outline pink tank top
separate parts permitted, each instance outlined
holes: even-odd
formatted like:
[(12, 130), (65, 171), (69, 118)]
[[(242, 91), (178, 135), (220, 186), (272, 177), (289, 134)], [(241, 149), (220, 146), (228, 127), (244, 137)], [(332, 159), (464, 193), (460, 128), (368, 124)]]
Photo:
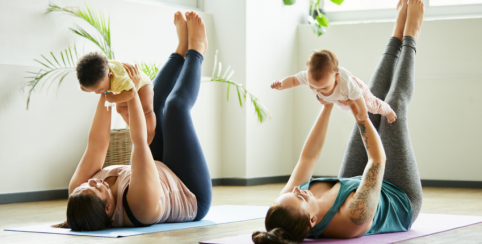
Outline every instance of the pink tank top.
[[(155, 161), (159, 175), (162, 192), (159, 203), (164, 211), (163, 212), (156, 224), (167, 222), (186, 222), (191, 221), (197, 216), (197, 202), (196, 197), (184, 184), (166, 165), (159, 161)], [(113, 226), (117, 227), (121, 227), (123, 223), (123, 210), (122, 197), (126, 187), (130, 184), (131, 170), (130, 165), (113, 165), (100, 170), (91, 178), (104, 179), (113, 176), (117, 176), (118, 185), (117, 200), (115, 211), (112, 217)]]

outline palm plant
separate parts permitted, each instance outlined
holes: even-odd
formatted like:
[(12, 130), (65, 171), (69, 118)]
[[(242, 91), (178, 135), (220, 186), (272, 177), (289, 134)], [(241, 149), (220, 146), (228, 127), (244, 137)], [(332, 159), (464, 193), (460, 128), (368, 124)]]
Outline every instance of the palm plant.
[(74, 28), (70, 28), (74, 33), (92, 42), (100, 48), (104, 53), (108, 59), (115, 59), (114, 53), (111, 47), (110, 18), (107, 18), (107, 23), (104, 15), (102, 11), (89, 8), (90, 7), (85, 3), (85, 11), (81, 11), (78, 7), (66, 7), (62, 8), (50, 2), (46, 13), (57, 12), (62, 12), (71, 14), (84, 20), (96, 29), (99, 33), (98, 37), (95, 37), (88, 32), (83, 28), (76, 24)]
[[(111, 45), (110, 18), (106, 18), (102, 11), (91, 8), (86, 4), (84, 12), (77, 7), (66, 7), (62, 8), (57, 5), (50, 3), (46, 13), (59, 12), (67, 13), (82, 19), (91, 25), (98, 32), (96, 36), (92, 35), (86, 30), (78, 25), (69, 29), (75, 34), (92, 42), (99, 47), (109, 60), (115, 59), (114, 52)], [(78, 59), (78, 55), (75, 43), (73, 49), (75, 56), (75, 60), (70, 47), (59, 53), (60, 57), (56, 56), (51, 52), (51, 58), (41, 55), (44, 59), (41, 61), (33, 59), (45, 67), (37, 72), (27, 72), (30, 74), (34, 74), (34, 76), (27, 76), (30, 80), (26, 82), (24, 89), (28, 89), (27, 100), (27, 110), (29, 105), (32, 93), (39, 84), (43, 83), (40, 88), (44, 87), (48, 80), (51, 80), (49, 87), (59, 78), (58, 87), (67, 75), (75, 70), (76, 63)], [(231, 85), (236, 86), (241, 107), (242, 104), (241, 94), (245, 99), (248, 94), (254, 106), (260, 122), (265, 121), (269, 116), (268, 111), (259, 103), (258, 99), (243, 86), (230, 80), (230, 76), (226, 78), (226, 74), (222, 77), (218, 76), (214, 77), (215, 65), (212, 77), (210, 81), (228, 83), (228, 101), (229, 99), (229, 90)], [(152, 79), (154, 79), (160, 68), (155, 64), (149, 64), (142, 62), (138, 64), (140, 69)], [(63, 62), (57, 62), (61, 58)], [(219, 72), (222, 70), (220, 66)]]
[[(231, 80), (235, 70), (231, 70), (231, 66), (229, 65), (221, 77), (222, 69), (222, 63), (217, 61), (217, 50), (216, 52), (213, 70), (210, 80), (203, 81), (205, 82), (221, 82), (227, 84), (227, 100), (229, 103), (230, 88), (232, 85), (236, 87), (239, 103), (242, 108), (243, 104), (243, 98), (245, 102), (248, 95), (254, 107), (259, 122), (261, 123), (265, 121), (270, 118), (269, 111), (260, 103), (259, 99), (250, 92), (241, 84), (235, 82)], [(216, 70), (218, 71), (216, 75)]]
[[(61, 78), (58, 82), (58, 86), (60, 86), (65, 77), (71, 72), (75, 71), (75, 65), (78, 58), (78, 53), (75, 44), (72, 49), (69, 47), (62, 52), (61, 50), (59, 60), (51, 51), (50, 53), (52, 57), (52, 61), (43, 55), (40, 56), (44, 57), (42, 61), (35, 59), (34, 60), (39, 63), (45, 67), (36, 72), (31, 72), (27, 71), (27, 73), (35, 75), (36, 76), (29, 76), (24, 78), (29, 78), (32, 80), (27, 81), (23, 88), (24, 89), (28, 88), (27, 103), (26, 109), (28, 110), (30, 99), (32, 93), (40, 82), (44, 82), (41, 87), (42, 89), (51, 78), (51, 81), (47, 89), (49, 89), (56, 79)], [(74, 54), (71, 53), (73, 48)], [(75, 59), (73, 58), (75, 53)], [(61, 60), (62, 62), (57, 61)]]

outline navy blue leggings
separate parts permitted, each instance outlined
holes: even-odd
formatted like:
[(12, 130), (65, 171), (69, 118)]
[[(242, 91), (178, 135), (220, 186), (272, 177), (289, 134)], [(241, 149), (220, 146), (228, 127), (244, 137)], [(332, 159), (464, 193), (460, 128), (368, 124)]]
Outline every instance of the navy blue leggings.
[(195, 221), (200, 220), (208, 213), (211, 204), (212, 194), (212, 187), (211, 180), (206, 161), (191, 118), (191, 109), (195, 103), (200, 89), (201, 71), (201, 67), (203, 60), (203, 56), (198, 52), (194, 50), (188, 50), (185, 60), (179, 53), (173, 53), (163, 67), (159, 72), (153, 82), (154, 86), (154, 110), (157, 120), (155, 136), (150, 146), (151, 151), (154, 159), (162, 162), (170, 168), (196, 197), (198, 209)]

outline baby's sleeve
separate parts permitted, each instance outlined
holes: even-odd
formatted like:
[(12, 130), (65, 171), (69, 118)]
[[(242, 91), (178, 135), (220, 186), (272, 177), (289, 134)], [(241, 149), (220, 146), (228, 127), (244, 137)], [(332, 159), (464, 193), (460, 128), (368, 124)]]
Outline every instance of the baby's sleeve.
[(301, 71), (296, 74), (295, 77), (298, 81), (300, 84), (301, 85), (308, 85), (307, 71), (305, 70), (303, 71)]
[(349, 76), (348, 79), (347, 85), (348, 89), (348, 99), (351, 100), (355, 100), (359, 99), (362, 95), (362, 90), (358, 85), (356, 81), (353, 76)]
[(135, 85), (122, 65), (122, 63), (118, 61), (109, 61), (111, 70), (113, 72), (114, 76), (113, 80), (111, 82), (111, 90), (114, 92), (118, 93), (132, 89)]
[(133, 88), (135, 85), (132, 80), (128, 77), (122, 77), (122, 79), (120, 79), (117, 81), (116, 88), (115, 90), (119, 92), (126, 91), (127, 91)]

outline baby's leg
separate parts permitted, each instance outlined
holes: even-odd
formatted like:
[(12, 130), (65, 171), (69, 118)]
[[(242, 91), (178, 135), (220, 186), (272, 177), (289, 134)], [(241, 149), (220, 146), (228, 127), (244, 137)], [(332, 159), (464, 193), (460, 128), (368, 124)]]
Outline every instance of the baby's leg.
[(138, 92), (138, 93), (143, 109), (145, 115), (147, 131), (148, 139), (148, 144), (150, 144), (154, 138), (156, 125), (156, 119), (155, 114), (153, 111), (153, 100), (154, 94), (152, 85), (149, 84), (142, 87), (141, 88)]
[(378, 98), (370, 92), (370, 91), (366, 85), (363, 84), (361, 85), (363, 97), (365, 98), (365, 101), (367, 108), (368, 111), (373, 114), (380, 114), (386, 117), (389, 123), (391, 123), (395, 121), (397, 117), (396, 114), (389, 104)]
[(119, 103), (116, 103), (116, 110), (122, 117), (128, 126), (129, 124), (129, 120), (128, 107), (127, 102), (123, 102)]

